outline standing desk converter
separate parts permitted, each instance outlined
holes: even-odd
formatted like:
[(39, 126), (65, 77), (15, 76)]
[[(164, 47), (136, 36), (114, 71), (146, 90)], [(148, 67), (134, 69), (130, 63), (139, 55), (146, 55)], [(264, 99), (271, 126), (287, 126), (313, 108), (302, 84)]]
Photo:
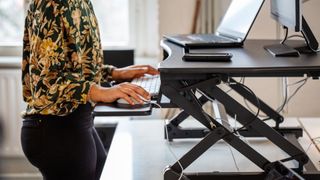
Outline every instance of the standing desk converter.
[[(226, 173), (193, 173), (185, 174), (182, 179), (188, 180), (201, 179), (263, 179), (267, 178), (272, 179), (281, 176), (277, 173), (292, 173), (297, 172), (303, 177), (307, 179), (319, 179), (320, 175), (316, 168), (309, 160), (309, 158), (303, 150), (297, 139), (302, 136), (302, 129), (298, 128), (280, 128), (279, 125), (284, 119), (281, 115), (257, 97), (248, 89), (233, 79), (235, 77), (299, 77), (308, 76), (318, 80), (320, 73), (320, 54), (304, 54), (299, 57), (289, 57), (275, 58), (262, 47), (269, 44), (275, 44), (279, 41), (271, 40), (247, 40), (243, 48), (233, 48), (199, 49), (196, 51), (211, 52), (229, 52), (233, 54), (232, 62), (184, 62), (182, 59), (184, 52), (184, 48), (164, 40), (160, 44), (164, 50), (164, 61), (160, 63), (158, 68), (160, 72), (161, 82), (161, 92), (170, 99), (173, 104), (182, 109), (180, 113), (168, 122), (167, 126), (168, 130), (167, 138), (170, 140), (180, 138), (195, 138), (204, 137), (200, 142), (176, 162), (165, 169), (164, 180), (175, 180), (179, 179), (182, 169), (186, 168), (207, 150), (219, 140), (223, 140), (241, 153), (263, 170), (263, 173), (234, 172)], [(224, 107), (226, 113), (232, 117), (237, 116), (236, 120), (244, 126), (239, 132), (242, 136), (249, 137), (265, 137), (281, 149), (288, 154), (288, 158), (279, 160), (275, 162), (271, 162), (239, 138), (231, 127), (225, 121), (219, 122), (204, 111), (201, 105), (210, 100), (215, 100)], [(225, 82), (231, 88), (250, 102), (275, 121), (275, 127), (270, 127), (252, 112), (243, 106), (217, 85)], [(180, 129), (179, 124), (189, 116), (189, 115), (193, 116), (199, 122), (204, 125), (205, 129)], [(296, 168), (287, 168), (280, 162), (292, 161), (296, 164)], [(201, 93), (200, 97), (195, 94), (196, 91)]]

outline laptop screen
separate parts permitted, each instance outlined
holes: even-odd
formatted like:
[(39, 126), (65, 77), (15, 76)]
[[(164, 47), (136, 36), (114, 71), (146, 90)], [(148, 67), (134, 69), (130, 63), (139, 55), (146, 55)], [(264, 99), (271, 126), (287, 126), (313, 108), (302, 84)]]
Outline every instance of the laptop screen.
[(224, 35), (229, 37), (236, 38), (241, 40), (245, 39), (258, 13), (263, 4), (264, 0), (233, 0), (227, 10), (224, 16), (217, 29), (217, 34)]

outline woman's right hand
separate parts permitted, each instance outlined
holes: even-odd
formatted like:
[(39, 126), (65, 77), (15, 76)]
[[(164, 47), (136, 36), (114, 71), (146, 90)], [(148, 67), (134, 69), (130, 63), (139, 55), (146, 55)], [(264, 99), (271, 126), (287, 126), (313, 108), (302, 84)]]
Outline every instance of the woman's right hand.
[(99, 86), (100, 85), (92, 85), (89, 92), (89, 96), (88, 99), (94, 102), (103, 102), (110, 103), (115, 101), (120, 98), (126, 100), (129, 104), (134, 105), (134, 103), (131, 98), (143, 105), (143, 99), (148, 100), (150, 100), (150, 94), (141, 87), (127, 82), (122, 83), (108, 88)]

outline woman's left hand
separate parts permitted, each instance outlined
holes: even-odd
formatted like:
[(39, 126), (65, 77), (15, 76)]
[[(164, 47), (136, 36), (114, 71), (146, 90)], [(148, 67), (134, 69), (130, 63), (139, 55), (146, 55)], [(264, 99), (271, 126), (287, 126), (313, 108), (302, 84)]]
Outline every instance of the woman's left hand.
[(112, 79), (116, 80), (117, 81), (129, 81), (135, 78), (138, 78), (145, 75), (146, 74), (155, 75), (159, 74), (159, 70), (158, 72), (156, 69), (149, 65), (133, 65), (127, 67), (114, 69), (112, 73)]

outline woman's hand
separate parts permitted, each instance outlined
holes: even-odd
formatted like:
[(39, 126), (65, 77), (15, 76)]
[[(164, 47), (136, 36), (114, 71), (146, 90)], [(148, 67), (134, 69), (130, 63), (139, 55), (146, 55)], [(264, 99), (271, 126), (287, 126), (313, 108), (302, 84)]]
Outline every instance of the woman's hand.
[(117, 81), (129, 81), (135, 78), (138, 78), (143, 76), (146, 74), (155, 75), (160, 73), (154, 68), (149, 65), (131, 65), (133, 66), (123, 67), (125, 68), (120, 68), (113, 70), (112, 75), (112, 79), (116, 80)]
[(134, 105), (134, 103), (131, 98), (143, 105), (143, 99), (148, 100), (150, 100), (150, 94), (141, 87), (127, 82), (126, 82), (107, 88), (96, 85), (92, 85), (89, 92), (89, 100), (93, 101), (94, 102), (103, 102), (110, 103), (115, 101), (120, 98), (126, 100), (129, 104)]

